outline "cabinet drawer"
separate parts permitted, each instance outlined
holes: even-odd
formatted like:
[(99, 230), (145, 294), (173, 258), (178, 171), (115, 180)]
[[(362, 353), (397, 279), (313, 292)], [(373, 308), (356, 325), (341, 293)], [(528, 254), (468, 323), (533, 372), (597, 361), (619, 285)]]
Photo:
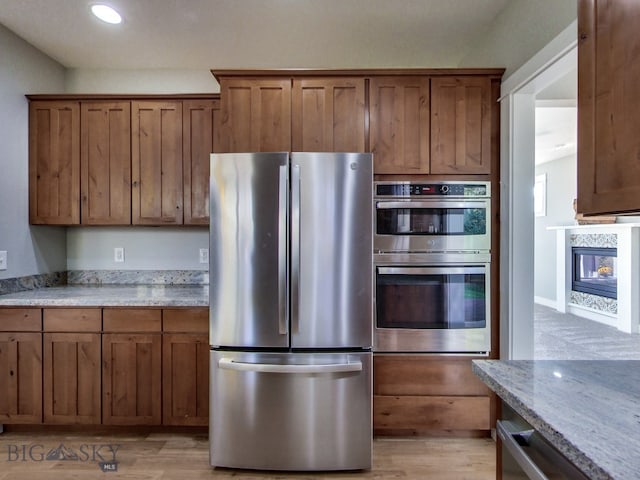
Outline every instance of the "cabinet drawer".
[(61, 308), (59, 309), (43, 309), (44, 325), (44, 331), (53, 332), (99, 332), (101, 329), (101, 309), (83, 309)]
[(41, 331), (42, 327), (42, 319), (41, 310), (36, 308), (31, 309), (13, 308), (2, 308), (0, 311), (0, 331), (5, 332), (16, 331), (24, 332), (37, 331)]
[(104, 309), (103, 314), (103, 330), (106, 332), (160, 332), (162, 324), (162, 311), (158, 309), (113, 308), (115, 309)]
[(209, 333), (209, 310), (205, 308), (193, 308), (189, 309), (163, 309), (163, 331), (168, 332), (201, 333)]
[(373, 403), (374, 407), (373, 423), (375, 431), (407, 429), (418, 431), (423, 430), (490, 430), (490, 397), (420, 396), (388, 396), (374, 395)]
[(484, 396), (489, 395), (489, 389), (472, 372), (470, 358), (462, 358), (440, 357), (417, 355), (374, 355), (374, 395), (397, 395)]

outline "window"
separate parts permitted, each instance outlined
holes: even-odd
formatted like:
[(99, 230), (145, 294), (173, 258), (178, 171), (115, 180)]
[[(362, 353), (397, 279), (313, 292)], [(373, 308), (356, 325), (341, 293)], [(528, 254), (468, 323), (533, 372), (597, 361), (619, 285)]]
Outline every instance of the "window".
[(536, 217), (541, 216), (546, 216), (546, 174), (542, 174), (535, 177), (534, 190), (534, 212)]

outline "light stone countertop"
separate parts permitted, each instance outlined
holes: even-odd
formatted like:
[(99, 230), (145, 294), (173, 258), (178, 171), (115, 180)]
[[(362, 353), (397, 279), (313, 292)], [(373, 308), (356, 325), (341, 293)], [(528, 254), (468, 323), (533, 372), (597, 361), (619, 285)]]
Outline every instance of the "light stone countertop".
[(612, 479), (623, 480), (640, 478), (640, 361), (624, 360), (613, 361), (585, 360), (558, 361), (550, 360), (528, 361), (473, 360), (473, 371), (478, 377), (591, 479)]
[(209, 285), (68, 285), (64, 286), (42, 288), (3, 295), (0, 295), (0, 306), (49, 307), (55, 306), (82, 307), (209, 307)]

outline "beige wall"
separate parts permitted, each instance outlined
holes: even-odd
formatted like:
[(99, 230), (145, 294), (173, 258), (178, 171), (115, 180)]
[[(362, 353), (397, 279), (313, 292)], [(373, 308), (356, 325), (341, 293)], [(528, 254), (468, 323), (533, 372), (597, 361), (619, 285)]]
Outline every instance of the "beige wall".
[(506, 68), (504, 79), (508, 77), (572, 23), (577, 17), (577, 0), (511, 0), (506, 7), (498, 16), (490, 29), (480, 36), (461, 61), (459, 67), (502, 67)]
[(12, 278), (65, 270), (66, 255), (65, 248), (65, 232), (63, 228), (49, 227), (30, 227), (28, 223), (28, 103), (25, 93), (38, 93), (61, 92), (64, 88), (64, 68), (60, 65), (0, 25), (0, 144), (0, 250), (8, 251), (8, 269), (0, 272), (0, 279)]
[(68, 69), (66, 73), (65, 88), (66, 93), (192, 93), (219, 93), (219, 85), (209, 70), (150, 69), (144, 70), (77, 69), (76, 69)]

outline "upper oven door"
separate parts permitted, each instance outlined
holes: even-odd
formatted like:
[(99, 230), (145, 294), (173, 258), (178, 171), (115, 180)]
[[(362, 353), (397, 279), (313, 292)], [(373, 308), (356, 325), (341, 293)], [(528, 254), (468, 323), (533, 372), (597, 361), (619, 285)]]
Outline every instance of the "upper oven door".
[(472, 265), (424, 266), (376, 265), (375, 322), (375, 351), (471, 353), (482, 354), (490, 351), (490, 294), (489, 263)]
[(490, 199), (466, 200), (408, 200), (376, 200), (374, 218), (374, 252), (442, 252), (446, 251), (459, 252), (488, 252), (491, 246), (490, 231)]

